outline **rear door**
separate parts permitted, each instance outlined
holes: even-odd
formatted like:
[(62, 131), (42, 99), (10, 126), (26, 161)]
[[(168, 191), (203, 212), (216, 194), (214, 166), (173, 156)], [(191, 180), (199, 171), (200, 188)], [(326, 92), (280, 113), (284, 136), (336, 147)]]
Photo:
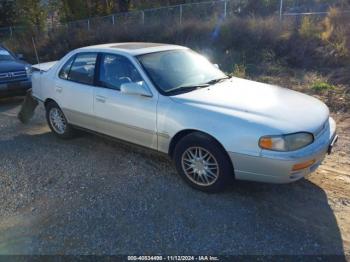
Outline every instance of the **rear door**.
[(96, 126), (94, 120), (93, 106), (94, 96), (94, 82), (95, 68), (97, 57), (97, 53), (83, 52), (85, 53), (79, 53), (70, 58), (63, 67), (59, 70), (58, 78), (55, 84), (55, 91), (58, 102), (68, 120), (69, 123), (93, 130), (95, 130)]
[(108, 135), (122, 139), (133, 143), (152, 148), (157, 149), (156, 116), (156, 109), (158, 96), (147, 97), (143, 96), (126, 94), (121, 92), (120, 88), (123, 83), (133, 82), (138, 84), (147, 88), (146, 83), (142, 77), (139, 70), (133, 62), (123, 55), (111, 54), (101, 54), (99, 70), (97, 72), (97, 77), (96, 82), (99, 87), (95, 87), (94, 110), (96, 118), (96, 124), (99, 131)]

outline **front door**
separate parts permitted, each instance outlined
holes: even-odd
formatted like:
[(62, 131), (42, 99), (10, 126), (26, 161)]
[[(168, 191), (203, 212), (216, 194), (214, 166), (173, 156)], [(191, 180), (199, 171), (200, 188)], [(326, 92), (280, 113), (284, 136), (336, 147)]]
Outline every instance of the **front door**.
[(123, 83), (133, 82), (137, 83), (141, 86), (146, 85), (138, 70), (127, 57), (121, 55), (111, 54), (101, 54), (100, 65), (97, 76), (97, 84), (99, 86), (95, 88), (94, 97), (94, 111), (96, 118), (97, 130), (108, 135), (140, 145), (152, 148), (157, 149), (156, 114), (157, 100), (158, 96), (147, 97), (122, 93), (119, 89)]

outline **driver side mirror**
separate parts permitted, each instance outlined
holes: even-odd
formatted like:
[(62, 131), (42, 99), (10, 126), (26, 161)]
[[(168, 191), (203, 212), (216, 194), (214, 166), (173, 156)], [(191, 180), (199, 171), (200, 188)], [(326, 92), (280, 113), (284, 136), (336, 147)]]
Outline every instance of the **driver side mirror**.
[(16, 54), (16, 55), (19, 60), (23, 60), (24, 59), (24, 55), (22, 54)]
[(148, 97), (152, 97), (152, 95), (150, 91), (143, 85), (133, 82), (128, 82), (130, 83), (126, 83), (122, 84), (120, 88), (121, 92), (126, 94), (143, 96)]
[(219, 64), (214, 64), (214, 66), (218, 69), (220, 69)]

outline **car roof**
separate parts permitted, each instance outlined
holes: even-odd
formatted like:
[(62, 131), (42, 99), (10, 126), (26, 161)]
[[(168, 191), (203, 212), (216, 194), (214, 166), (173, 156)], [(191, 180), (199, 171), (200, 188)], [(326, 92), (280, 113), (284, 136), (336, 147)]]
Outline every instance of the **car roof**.
[(95, 45), (81, 48), (78, 50), (82, 50), (86, 51), (91, 50), (97, 51), (95, 50), (104, 51), (118, 51), (122, 52), (127, 53), (134, 56), (150, 53), (172, 50), (183, 49), (188, 49), (185, 47), (176, 45), (156, 43), (136, 42), (127, 42), (123, 43), (112, 43), (99, 45)]

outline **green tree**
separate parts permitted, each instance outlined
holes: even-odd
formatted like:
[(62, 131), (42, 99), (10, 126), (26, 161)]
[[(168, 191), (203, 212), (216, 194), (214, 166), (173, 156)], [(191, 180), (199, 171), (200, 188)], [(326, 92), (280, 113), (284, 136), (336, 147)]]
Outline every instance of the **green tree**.
[[(242, 4), (244, 4), (243, 12), (248, 13), (252, 13), (260, 15), (269, 15), (277, 11), (279, 7), (280, 1), (281, 0), (258, 0), (260, 1), (252, 0), (245, 0), (247, 1), (242, 1)], [(283, 2), (287, 2), (286, 0)]]
[(141, 9), (154, 8), (166, 6), (177, 5), (181, 4), (197, 2), (207, 1), (209, 0), (132, 0), (131, 3), (131, 8), (137, 9)]
[(46, 23), (47, 15), (47, 11), (41, 0), (17, 0), (16, 5), (17, 15), (20, 23), (30, 27), (32, 29), (39, 29), (37, 30), (43, 29)]
[(60, 2), (60, 9), (59, 7), (61, 20), (63, 22), (85, 19), (92, 17), (99, 16), (108, 15), (116, 11), (116, 5), (115, 1), (111, 0), (74, 0), (76, 1), (68, 0), (55, 0)]
[(89, 16), (91, 17), (96, 16), (107, 15), (112, 13), (115, 7), (115, 2), (111, 0), (87, 0), (86, 2), (88, 10), (89, 10)]
[(60, 0), (47, 0), (45, 8), (46, 8), (48, 13), (58, 12), (62, 7), (62, 1)]
[(61, 7), (62, 9), (62, 1), (56, 0), (47, 0), (46, 6), (45, 7), (48, 14), (48, 25), (49, 25), (53, 27), (58, 23)]
[(130, 8), (131, 2), (131, 0), (120, 0), (116, 1), (118, 2), (119, 11), (122, 12), (128, 12)]
[(12, 0), (3, 0), (5, 1), (0, 1), (0, 27), (11, 26), (15, 24), (16, 22), (16, 11), (15, 2)]
[(85, 19), (89, 16), (89, 12), (86, 3), (86, 1), (82, 0), (73, 0), (75, 1), (69, 0), (62, 0), (61, 8), (60, 9), (60, 13), (61, 19), (63, 22), (77, 20), (81, 19)]

